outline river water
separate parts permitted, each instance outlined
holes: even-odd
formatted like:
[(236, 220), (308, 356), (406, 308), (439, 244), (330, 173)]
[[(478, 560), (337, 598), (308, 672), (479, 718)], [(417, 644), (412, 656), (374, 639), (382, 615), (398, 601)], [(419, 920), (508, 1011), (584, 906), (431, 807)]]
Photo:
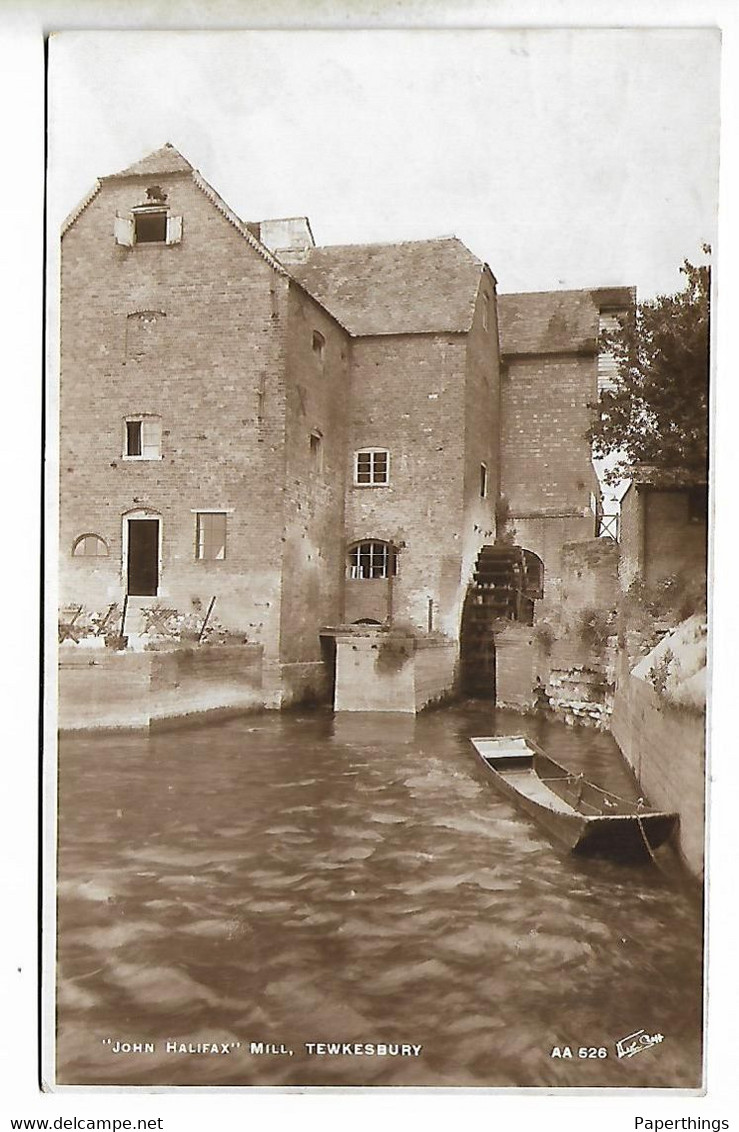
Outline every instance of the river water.
[[(636, 797), (635, 785), (610, 736), (468, 704), (412, 717), (274, 713), (143, 736), (65, 737), (60, 746), (58, 898), (58, 1082), (65, 1083), (167, 1085), (530, 1087), (699, 1087), (701, 1077), (702, 913), (695, 889), (663, 849), (661, 868), (576, 858), (554, 847), (547, 836), (494, 791), (468, 742), (469, 735), (529, 733), (555, 758), (617, 793)], [(641, 1030), (664, 1039), (630, 1057), (616, 1057), (615, 1042)], [(357, 1043), (388, 1046), (386, 1054), (346, 1052)], [(344, 1052), (322, 1054), (320, 1043), (349, 1043)], [(578, 1057), (579, 1049), (605, 1049), (607, 1056)], [(250, 1043), (273, 1043), (276, 1052), (257, 1053)], [(572, 1050), (572, 1057), (552, 1057), (553, 1048)]]

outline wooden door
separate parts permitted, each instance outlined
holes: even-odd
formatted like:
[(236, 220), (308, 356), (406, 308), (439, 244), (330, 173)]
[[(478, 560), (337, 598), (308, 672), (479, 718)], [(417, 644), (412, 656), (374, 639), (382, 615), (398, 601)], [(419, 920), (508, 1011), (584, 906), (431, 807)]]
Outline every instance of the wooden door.
[(159, 519), (128, 519), (128, 530), (127, 593), (132, 596), (156, 596), (158, 591), (159, 571)]

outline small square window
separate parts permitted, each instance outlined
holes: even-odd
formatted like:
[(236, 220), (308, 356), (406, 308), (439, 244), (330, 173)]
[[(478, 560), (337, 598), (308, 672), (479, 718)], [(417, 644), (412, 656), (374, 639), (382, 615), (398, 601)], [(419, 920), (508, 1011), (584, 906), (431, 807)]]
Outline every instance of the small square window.
[(137, 244), (150, 242), (167, 243), (167, 210), (134, 212), (135, 240)]
[(196, 559), (201, 560), (224, 560), (226, 556), (226, 514), (222, 512), (198, 512), (196, 518)]
[(136, 417), (125, 420), (124, 456), (128, 458), (147, 460), (159, 460), (161, 456), (161, 422), (159, 418)]
[(389, 485), (389, 454), (387, 450), (366, 449), (355, 453), (355, 485), (370, 486)]

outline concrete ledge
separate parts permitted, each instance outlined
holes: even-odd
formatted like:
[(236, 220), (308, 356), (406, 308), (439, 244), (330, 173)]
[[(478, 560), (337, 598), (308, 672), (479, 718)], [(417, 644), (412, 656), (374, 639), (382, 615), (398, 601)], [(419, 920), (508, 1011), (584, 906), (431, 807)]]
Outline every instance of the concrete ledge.
[(140, 653), (85, 649), (73, 646), (60, 649), (58, 694), (60, 731), (143, 729), (173, 721), (226, 711), (242, 713), (264, 706), (262, 686), (262, 650), (260, 646), (259, 645), (184, 647), (173, 651)]
[(455, 643), (445, 638), (433, 637), (417, 638), (396, 633), (366, 630), (336, 635), (336, 672), (334, 710), (338, 712), (398, 712), (414, 714), (448, 694), (455, 685), (458, 651)]

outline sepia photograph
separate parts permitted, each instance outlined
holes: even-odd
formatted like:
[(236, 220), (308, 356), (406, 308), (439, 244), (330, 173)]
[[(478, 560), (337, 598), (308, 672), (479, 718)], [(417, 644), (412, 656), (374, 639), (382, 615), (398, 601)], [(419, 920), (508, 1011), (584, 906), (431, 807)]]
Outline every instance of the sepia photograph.
[(705, 1087), (706, 722), (712, 485), (709, 451), (712, 283), (717, 241), (721, 35), (712, 27), (60, 32), (48, 41), (44, 796), (46, 817), (43, 1087), (320, 1089), (659, 1090), (699, 1094)]

